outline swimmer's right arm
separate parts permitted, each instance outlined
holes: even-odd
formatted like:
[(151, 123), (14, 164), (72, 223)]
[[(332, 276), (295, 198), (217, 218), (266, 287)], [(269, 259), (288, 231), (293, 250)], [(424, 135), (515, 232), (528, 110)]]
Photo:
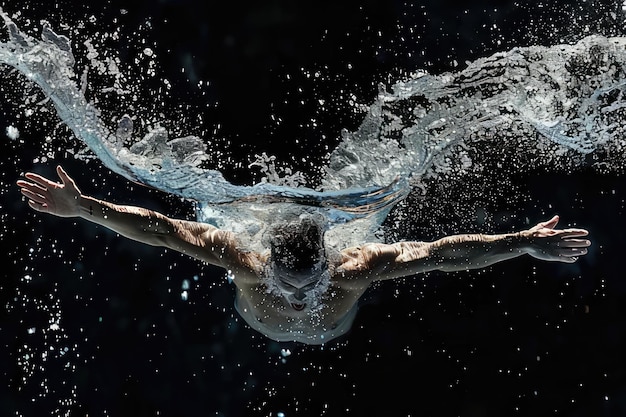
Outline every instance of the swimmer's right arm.
[(166, 247), (220, 267), (231, 268), (245, 261), (239, 258), (246, 255), (237, 250), (234, 234), (219, 229), (209, 224), (173, 219), (154, 211), (139, 207), (118, 205), (83, 195), (73, 180), (59, 165), (56, 170), (62, 183), (53, 182), (35, 173), (28, 173), (24, 176), (31, 181), (18, 180), (17, 185), (21, 187), (21, 193), (28, 198), (28, 205), (36, 211), (52, 214), (61, 217), (80, 217), (108, 228), (126, 237), (149, 245)]

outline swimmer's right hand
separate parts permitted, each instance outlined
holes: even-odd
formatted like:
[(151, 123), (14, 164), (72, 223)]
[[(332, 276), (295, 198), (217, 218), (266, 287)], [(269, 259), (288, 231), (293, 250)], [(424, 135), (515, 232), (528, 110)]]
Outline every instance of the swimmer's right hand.
[(21, 189), (21, 193), (28, 199), (28, 203), (31, 208), (37, 211), (52, 214), (61, 217), (72, 217), (79, 216), (80, 212), (80, 202), (82, 195), (72, 178), (65, 172), (61, 166), (57, 166), (57, 173), (62, 183), (55, 182), (34, 173), (26, 173), (25, 176), (28, 181), (18, 179), (17, 184)]

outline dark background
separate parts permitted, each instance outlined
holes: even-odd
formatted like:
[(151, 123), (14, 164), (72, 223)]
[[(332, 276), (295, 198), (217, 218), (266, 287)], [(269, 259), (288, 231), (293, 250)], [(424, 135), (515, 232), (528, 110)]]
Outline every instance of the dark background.
[[(55, 164), (62, 163), (86, 193), (116, 202), (146, 206), (172, 216), (192, 218), (191, 204), (129, 183), (94, 162), (77, 161), (62, 149), (76, 147), (71, 135), (51, 116), (24, 117), (18, 102), (23, 96), (16, 77), (5, 71), (0, 126), (13, 125), (21, 130), (19, 141), (2, 136), (1, 205), (3, 272), (0, 290), (0, 415), (143, 416), (279, 416), (393, 415), (402, 416), (626, 416), (625, 309), (626, 286), (622, 271), (625, 187), (621, 170), (601, 173), (587, 168), (568, 172), (508, 172), (430, 185), (425, 199), (411, 198), (389, 218), (402, 220), (403, 237), (430, 240), (445, 234), (472, 231), (501, 232), (535, 223), (559, 213), (564, 226), (588, 227), (594, 244), (589, 254), (574, 265), (548, 264), (522, 257), (481, 271), (413, 277), (381, 285), (368, 292), (350, 334), (322, 348), (272, 342), (253, 332), (238, 318), (232, 306), (234, 289), (226, 283), (224, 272), (163, 250), (136, 244), (92, 224), (37, 215), (29, 210), (13, 184), (22, 172), (33, 170), (52, 176)], [(265, 151), (305, 171), (312, 179), (326, 152), (336, 146), (341, 128), (355, 129), (363, 117), (348, 102), (371, 103), (381, 82), (387, 85), (421, 68), (437, 74), (463, 66), (463, 62), (518, 46), (576, 41), (586, 33), (619, 34), (625, 21), (620, 2), (572, 1), (536, 2), (480, 1), (462, 5), (449, 1), (271, 2), (113, 1), (102, 4), (3, 1), (5, 11), (23, 13), (15, 22), (35, 34), (42, 18), (72, 38), (78, 56), (83, 40), (119, 29), (120, 39), (103, 42), (132, 67), (132, 57), (148, 45), (156, 52), (157, 76), (143, 86), (141, 100), (163, 107), (180, 131), (200, 134), (225, 153), (218, 165), (232, 182), (249, 183), (259, 176), (247, 167), (255, 153)], [(103, 103), (109, 112), (125, 111), (125, 103)], [(173, 85), (166, 94), (156, 94), (164, 77)], [(180, 298), (184, 279), (190, 281), (189, 300)], [(492, 221), (479, 223), (476, 208)]]

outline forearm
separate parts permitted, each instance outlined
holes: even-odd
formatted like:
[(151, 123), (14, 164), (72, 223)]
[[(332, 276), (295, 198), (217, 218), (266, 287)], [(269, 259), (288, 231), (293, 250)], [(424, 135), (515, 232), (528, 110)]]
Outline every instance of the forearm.
[(128, 238), (152, 245), (162, 245), (163, 237), (174, 233), (174, 227), (172, 223), (166, 216), (148, 209), (138, 207), (118, 205), (86, 196), (81, 196), (79, 200), (79, 217), (92, 222), (106, 227)]
[(496, 234), (495, 235), (475, 234), (456, 235), (443, 238), (431, 243), (430, 253), (436, 269), (444, 271), (453, 271), (483, 268), (493, 264), (520, 256), (527, 253), (527, 247), (524, 243), (524, 238), (521, 233)]

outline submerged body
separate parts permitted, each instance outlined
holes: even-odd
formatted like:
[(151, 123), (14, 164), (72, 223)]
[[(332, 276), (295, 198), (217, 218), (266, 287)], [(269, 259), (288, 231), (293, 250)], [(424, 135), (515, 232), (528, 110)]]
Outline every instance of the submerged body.
[(207, 263), (231, 271), (236, 288), (235, 305), (242, 318), (254, 329), (274, 340), (318, 344), (325, 343), (346, 333), (355, 317), (358, 301), (372, 283), (432, 271), (452, 271), (483, 268), (497, 262), (528, 254), (541, 260), (571, 263), (586, 253), (590, 242), (584, 229), (555, 229), (559, 216), (520, 232), (493, 235), (471, 234), (449, 236), (432, 242), (365, 243), (360, 246), (348, 247), (331, 256), (323, 240), (324, 230), (303, 216), (291, 224), (290, 228), (309, 222), (308, 226), (286, 240), (284, 230), (277, 229), (272, 245), (263, 250), (251, 250), (237, 234), (206, 223), (174, 219), (144, 208), (118, 205), (83, 195), (71, 177), (60, 166), (56, 169), (61, 182), (55, 182), (34, 173), (26, 173), (26, 179), (17, 182), (32, 209), (62, 217), (79, 217), (104, 226), (124, 236), (149, 245), (166, 247)]

